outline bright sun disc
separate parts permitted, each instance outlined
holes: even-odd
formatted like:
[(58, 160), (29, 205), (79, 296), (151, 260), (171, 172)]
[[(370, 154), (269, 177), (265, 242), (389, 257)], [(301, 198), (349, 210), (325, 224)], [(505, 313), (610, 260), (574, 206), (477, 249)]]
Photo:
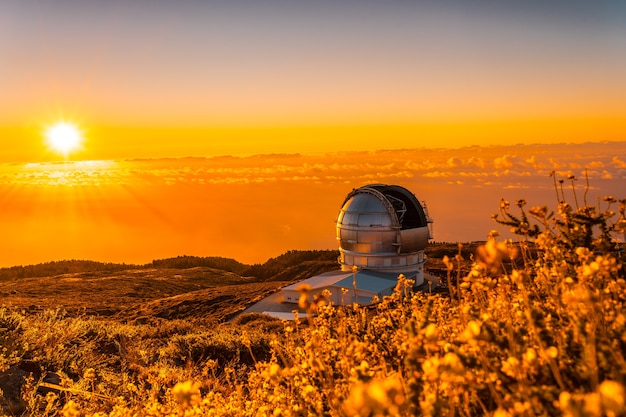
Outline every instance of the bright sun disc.
[(45, 132), (45, 136), (50, 147), (54, 150), (66, 156), (72, 151), (77, 149), (80, 146), (83, 139), (81, 132), (75, 124), (62, 121), (48, 127)]

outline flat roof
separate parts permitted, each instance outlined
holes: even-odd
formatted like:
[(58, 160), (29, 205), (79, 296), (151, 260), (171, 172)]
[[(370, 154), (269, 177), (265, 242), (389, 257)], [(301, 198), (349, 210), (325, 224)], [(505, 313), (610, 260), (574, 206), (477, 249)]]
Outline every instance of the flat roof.
[[(337, 270), (324, 273), (284, 287), (283, 290), (293, 290), (297, 291), (300, 286), (304, 284), (310, 285), (312, 290), (331, 287), (337, 287), (350, 289), (354, 288), (353, 282), (354, 280), (354, 272)], [(398, 273), (382, 272), (370, 270), (361, 270), (356, 273), (356, 289), (370, 292), (377, 294), (395, 286), (397, 282)]]
[[(397, 282), (397, 274), (393, 273), (384, 273), (373, 271), (363, 270), (356, 273), (356, 289), (370, 292), (377, 294), (387, 290), (396, 286)], [(340, 281), (336, 282), (333, 286), (350, 289), (354, 288), (354, 278), (351, 273), (350, 276), (345, 278)]]
[(328, 272), (308, 278), (302, 281), (283, 287), (283, 290), (297, 290), (301, 285), (306, 284), (310, 285), (312, 289), (321, 288), (331, 286), (337, 282), (347, 277), (351, 277), (353, 273), (351, 272), (337, 270)]

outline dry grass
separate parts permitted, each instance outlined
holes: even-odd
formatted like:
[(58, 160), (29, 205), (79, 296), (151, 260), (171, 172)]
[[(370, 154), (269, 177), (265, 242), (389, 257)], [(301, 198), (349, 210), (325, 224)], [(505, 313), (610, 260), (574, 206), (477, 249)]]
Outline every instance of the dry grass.
[(518, 202), (520, 214), (512, 215), (508, 203), (503, 202), (500, 219), (517, 232), (521, 242), (498, 241), (495, 232), (478, 251), (468, 273), (457, 273), (459, 264), (468, 261), (460, 254), (443, 260), (451, 280), (457, 278), (448, 296), (410, 292), (411, 283), (400, 276), (396, 291), (371, 308), (327, 305), (322, 298), (309, 307), (317, 316), (284, 324), (258, 315), (240, 317), (236, 323), (209, 327), (189, 321), (153, 319), (147, 323), (122, 324), (93, 318), (67, 317), (60, 312), (48, 310), (32, 315), (5, 309), (0, 310), (3, 352), (0, 358), (1, 382), (8, 374), (25, 376), (20, 402), (11, 396), (13, 413), (33, 415), (154, 416), (248, 416), (252, 415), (293, 416), (479, 415), (510, 416), (551, 415), (584, 416), (622, 416), (626, 414), (626, 286), (623, 250), (611, 239), (626, 232), (625, 202), (607, 199), (605, 207), (573, 209), (561, 203), (555, 216), (542, 206), (525, 211), (524, 202)]
[(143, 317), (183, 318), (196, 317), (220, 322), (241, 310), (248, 304), (287, 283), (279, 281), (270, 283), (257, 282), (253, 277), (245, 277), (226, 271), (203, 267), (184, 269), (138, 269), (119, 272), (75, 273), (50, 277), (26, 278), (0, 283), (0, 292), (3, 304), (13, 310), (35, 313), (50, 309), (62, 308), (70, 316), (88, 316), (109, 317), (115, 320), (125, 320)]

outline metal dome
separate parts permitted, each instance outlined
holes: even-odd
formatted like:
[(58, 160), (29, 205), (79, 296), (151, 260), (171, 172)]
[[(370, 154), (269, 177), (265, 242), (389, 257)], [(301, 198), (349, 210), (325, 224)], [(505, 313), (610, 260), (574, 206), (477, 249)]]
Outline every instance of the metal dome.
[(429, 228), (430, 220), (427, 213), (415, 196), (405, 188), (395, 185), (371, 184), (352, 190), (345, 199), (338, 216), (336, 230), (340, 253), (340, 262), (343, 270), (349, 270), (355, 266), (364, 269), (403, 273), (423, 273), (423, 265), (425, 261), (424, 250), (430, 237)]

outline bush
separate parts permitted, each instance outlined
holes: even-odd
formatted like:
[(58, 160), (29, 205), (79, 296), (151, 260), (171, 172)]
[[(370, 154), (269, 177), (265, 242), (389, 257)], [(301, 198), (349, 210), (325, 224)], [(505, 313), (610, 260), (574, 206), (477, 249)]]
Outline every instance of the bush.
[(237, 328), (224, 327), (218, 331), (207, 331), (190, 333), (183, 335), (177, 335), (171, 338), (167, 345), (161, 352), (161, 356), (165, 359), (173, 361), (177, 365), (189, 364), (196, 366), (208, 360), (213, 360), (223, 367), (227, 365), (237, 364), (254, 365), (255, 360), (266, 360), (270, 358), (269, 338), (267, 334), (258, 331), (244, 332)]
[[(33, 354), (56, 344), (58, 349), (35, 357), (47, 366), (71, 367), (66, 358), (86, 366), (84, 358), (90, 357), (96, 369), (78, 374), (61, 393), (64, 402), (32, 393), (27, 410), (32, 415), (72, 414), (124, 416), (137, 415), (281, 415), (288, 416), (317, 415), (342, 416), (485, 415), (504, 416), (522, 415), (625, 416), (626, 353), (626, 287), (623, 246), (613, 239), (625, 231), (624, 204), (621, 200), (617, 214), (609, 209), (618, 202), (609, 197), (605, 211), (584, 207), (576, 210), (561, 202), (556, 215), (541, 206), (526, 211), (524, 201), (517, 202), (521, 214), (513, 214), (505, 201), (497, 220), (514, 229), (521, 241), (498, 241), (495, 231), (477, 251), (469, 273), (456, 272), (456, 283), (448, 296), (410, 291), (413, 283), (400, 276), (396, 291), (371, 307), (327, 305), (321, 297), (305, 317), (285, 323), (281, 336), (255, 329), (254, 323), (269, 324), (257, 316), (240, 316), (236, 326), (223, 326), (213, 329), (178, 326), (179, 331), (168, 331), (169, 341), (147, 337), (158, 333), (139, 327), (119, 327), (73, 322), (57, 314), (35, 319), (1, 312), (0, 321), (19, 342), (13, 345), (16, 352)], [(101, 340), (118, 340), (121, 371), (115, 375), (96, 347)], [(463, 259), (459, 253), (454, 260), (445, 259), (449, 276)], [(78, 339), (84, 347), (80, 354), (65, 348)], [(36, 325), (42, 341), (29, 336)]]

